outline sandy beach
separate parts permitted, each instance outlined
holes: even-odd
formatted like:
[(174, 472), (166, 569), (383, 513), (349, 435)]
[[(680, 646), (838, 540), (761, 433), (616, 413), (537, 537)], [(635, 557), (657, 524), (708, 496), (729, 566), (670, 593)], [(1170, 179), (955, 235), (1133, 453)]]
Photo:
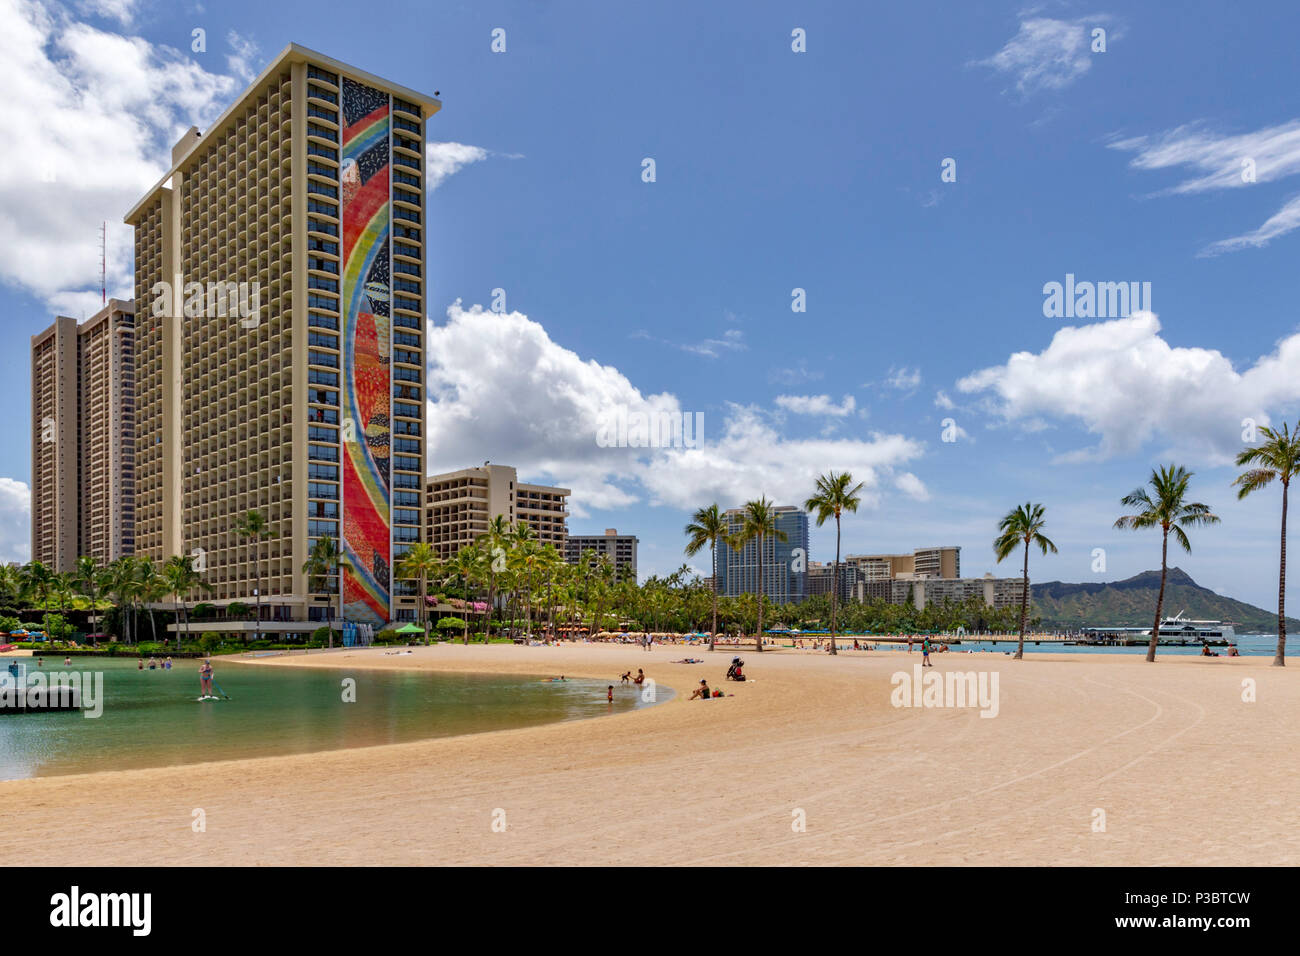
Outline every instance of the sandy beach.
[[(904, 708), (891, 705), (891, 675), (920, 663), (920, 652), (742, 652), (752, 682), (721, 683), (732, 650), (591, 645), (532, 647), (447, 645), (393, 657), (378, 649), (275, 658), (223, 666), (397, 668), (593, 677), (615, 683), (620, 672), (638, 668), (678, 693), (674, 700), (635, 713), (522, 729), (353, 750), (0, 783), (0, 825), (12, 858), (71, 865), (696, 864), (1282, 865), (1300, 863), (1295, 755), (1300, 747), (1300, 664), (1271, 669), (1270, 658), (1166, 657), (1150, 666), (1138, 655), (1031, 654), (1024, 662), (991, 653), (935, 655), (935, 670), (998, 673), (999, 714), (987, 720), (974, 708)], [(701, 676), (736, 696), (704, 703), (685, 700)], [(1245, 679), (1255, 682), (1255, 702), (1242, 701)], [(668, 663), (688, 655), (707, 659), (701, 666)], [(196, 808), (206, 817), (204, 833), (191, 829)]]

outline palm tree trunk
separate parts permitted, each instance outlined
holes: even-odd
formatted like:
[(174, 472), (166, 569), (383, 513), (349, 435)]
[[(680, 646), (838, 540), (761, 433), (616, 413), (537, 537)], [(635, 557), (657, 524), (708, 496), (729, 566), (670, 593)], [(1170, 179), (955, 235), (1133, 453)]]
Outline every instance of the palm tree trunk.
[(756, 653), (762, 653), (764, 583), (763, 576), (763, 535), (759, 534), (757, 538), (758, 546), (757, 551), (758, 565), (758, 596), (757, 619)]
[(717, 560), (716, 539), (711, 545), (712, 575), (712, 624), (708, 649), (712, 652), (715, 648), (715, 643), (717, 627)]
[(1159, 635), (1159, 628), (1162, 617), (1162, 609), (1166, 583), (1167, 561), (1167, 540), (1168, 530), (1164, 529), (1162, 540), (1161, 580), (1158, 595), (1154, 622), (1146, 658), (1146, 662), (1154, 662), (1156, 658), (1156, 651)]
[(1014, 659), (1023, 659), (1024, 638), (1025, 634), (1027, 614), (1028, 582), (1028, 573), (1029, 541), (1025, 541), (1025, 551), (1022, 574), (1022, 602), (1020, 618), (1018, 647)]
[(840, 515), (836, 512), (837, 539), (836, 558), (833, 566), (831, 586), (831, 642), (830, 651), (831, 655), (837, 655), (836, 636), (838, 588), (838, 571), (841, 547), (841, 524)]
[(1279, 572), (1278, 627), (1278, 642), (1273, 666), (1285, 666), (1285, 648), (1286, 634), (1285, 611), (1286, 539), (1289, 481), (1283, 480), (1283, 492)]

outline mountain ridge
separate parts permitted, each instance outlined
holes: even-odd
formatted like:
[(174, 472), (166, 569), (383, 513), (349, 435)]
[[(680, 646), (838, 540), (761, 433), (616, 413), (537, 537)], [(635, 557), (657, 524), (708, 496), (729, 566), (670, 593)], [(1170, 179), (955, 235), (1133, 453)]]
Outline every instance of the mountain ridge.
[[(1055, 581), (1031, 584), (1031, 594), (1035, 612), (1046, 626), (1069, 627), (1092, 626), (1151, 626), (1160, 577), (1159, 570), (1148, 570), (1119, 581), (1083, 583)], [(1187, 618), (1222, 621), (1233, 624), (1238, 633), (1275, 633), (1277, 626), (1276, 609), (1269, 610), (1221, 595), (1198, 584), (1180, 567), (1168, 569), (1163, 614), (1169, 617), (1182, 611)], [(1288, 634), (1300, 629), (1300, 620), (1287, 617)]]

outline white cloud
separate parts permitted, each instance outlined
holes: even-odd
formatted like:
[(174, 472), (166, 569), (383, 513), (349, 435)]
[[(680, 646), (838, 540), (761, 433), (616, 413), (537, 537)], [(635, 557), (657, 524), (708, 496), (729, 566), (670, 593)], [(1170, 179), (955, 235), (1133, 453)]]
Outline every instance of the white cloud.
[(1264, 247), (1272, 240), (1300, 228), (1300, 195), (1291, 199), (1276, 213), (1255, 230), (1241, 235), (1214, 242), (1201, 251), (1199, 257), (1207, 257), (1248, 247)]
[(26, 483), (9, 478), (0, 477), (0, 562), (17, 562), (24, 563), (30, 559), (30, 489)]
[(950, 398), (944, 390), (940, 389), (936, 393), (933, 404), (937, 407), (944, 410), (952, 410), (956, 408), (955, 404)]
[(885, 384), (892, 388), (900, 390), (908, 390), (916, 388), (921, 383), (922, 379), (919, 368), (909, 368), (905, 366), (896, 369), (892, 367)]
[(775, 405), (793, 414), (844, 417), (852, 414), (856, 408), (856, 401), (852, 395), (845, 395), (840, 405), (836, 405), (827, 394), (806, 396), (792, 395), (776, 396)]
[(573, 489), (571, 508), (580, 518), (590, 509), (621, 508), (640, 502), (689, 510), (715, 500), (729, 506), (764, 493), (781, 503), (801, 504), (817, 474), (829, 467), (851, 471), (865, 485), (866, 501), (875, 503), (899, 467), (923, 454), (923, 443), (898, 435), (873, 434), (866, 438), (788, 438), (781, 435), (768, 414), (752, 406), (728, 405), (721, 415), (704, 413), (703, 439), (697, 448), (602, 448), (596, 440), (599, 427), (620, 407), (631, 413), (695, 414), (670, 393), (645, 394), (617, 369), (584, 358), (551, 340), (544, 327), (520, 313), (493, 314), (476, 305), (466, 310), (458, 300), (447, 311), (447, 324), (429, 326), (429, 464), (432, 471), (450, 470), (489, 460), (515, 465), (527, 479), (553, 481)]
[(1017, 90), (1026, 95), (1048, 89), (1061, 89), (1073, 83), (1091, 69), (1093, 56), (1091, 31), (1099, 27), (1107, 29), (1107, 44), (1122, 34), (1109, 16), (1093, 15), (1075, 20), (1061, 20), (1037, 17), (1021, 20), (1018, 32), (994, 55), (977, 63), (1015, 77)]
[(453, 142), (428, 142), (426, 146), (427, 173), (426, 178), (428, 189), (432, 191), (465, 166), (484, 160), (490, 155), (485, 148)]
[(931, 497), (930, 493), (922, 481), (914, 474), (910, 472), (901, 472), (894, 479), (895, 486), (905, 494), (917, 501), (928, 501)]
[[(51, 307), (75, 316), (99, 309), (100, 223), (108, 222), (108, 291), (128, 298), (132, 293), (132, 232), (122, 221), (123, 215), (161, 175), (171, 146), (187, 127), (215, 117), (234, 90), (234, 80), (207, 72), (174, 50), (101, 30), (70, 18), (66, 12), (27, 0), (0, 0), (0, 58), (6, 65), (6, 107), (0, 114), (0, 141), (25, 145), (0, 152), (0, 279), (46, 300)], [(127, 13), (130, 4), (112, 5)]]
[(257, 62), (260, 49), (257, 43), (249, 38), (244, 37), (234, 30), (230, 30), (227, 35), (227, 41), (233, 51), (227, 55), (226, 61), (228, 70), (246, 84), (250, 83), (257, 75)]
[[(1276, 181), (1300, 173), (1300, 119), (1242, 134), (1224, 135), (1211, 132), (1202, 124), (1185, 125), (1156, 135), (1118, 139), (1108, 144), (1109, 148), (1134, 153), (1130, 166), (1144, 170), (1187, 168), (1193, 175), (1164, 190), (1165, 194), (1196, 194), (1214, 190), (1233, 189)], [(1300, 227), (1300, 196), (1290, 198), (1272, 217), (1251, 232), (1214, 242), (1201, 251), (1200, 256), (1212, 256), (1249, 247), (1264, 247), (1271, 241)]]
[(711, 358), (718, 358), (723, 351), (745, 351), (748, 347), (744, 341), (744, 336), (742, 331), (737, 328), (724, 331), (721, 339), (714, 338), (706, 339), (700, 342), (687, 344), (679, 346), (685, 351)]
[(1282, 339), (1275, 350), (1239, 372), (1218, 350), (1171, 346), (1159, 335), (1160, 323), (1152, 312), (1139, 312), (1127, 318), (1059, 330), (1042, 353), (1013, 353), (1005, 364), (977, 371), (957, 382), (959, 391), (985, 394), (987, 407), (1005, 421), (1032, 426), (1039, 417), (1077, 423), (1100, 439), (1095, 447), (1075, 450), (1057, 458), (1062, 461), (1098, 460), (1136, 451), (1149, 442), (1161, 439), (1169, 452), (1216, 464), (1227, 463), (1242, 446), (1243, 419), (1267, 425), (1270, 411), (1277, 412), (1300, 401), (1300, 379), (1294, 374), (1300, 360), (1300, 332)]
[(86, 15), (97, 16), (118, 21), (125, 26), (130, 26), (134, 19), (138, 0), (79, 0), (76, 7)]

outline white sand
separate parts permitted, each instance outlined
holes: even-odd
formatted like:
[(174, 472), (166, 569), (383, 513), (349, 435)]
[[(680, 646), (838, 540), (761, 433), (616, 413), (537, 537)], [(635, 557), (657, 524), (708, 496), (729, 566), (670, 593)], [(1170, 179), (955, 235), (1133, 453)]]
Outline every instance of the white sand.
[[(1271, 865), (1300, 863), (1297, 753), (1300, 749), (1300, 660), (1285, 669), (1269, 668), (1270, 658), (1166, 657), (1150, 666), (1138, 655), (1033, 655), (1018, 663), (1000, 654), (936, 654), (936, 671), (983, 670), (1000, 674), (1000, 714), (983, 720), (975, 709), (904, 709), (891, 706), (890, 674), (920, 662), (920, 653), (743, 652), (753, 683), (721, 684), (731, 650), (575, 645), (560, 648), (450, 645), (392, 657), (377, 649), (266, 660), (248, 666), (361, 666), (597, 677), (612, 682), (630, 666), (679, 691), (677, 699), (647, 710), (563, 724), (346, 751), (0, 783), (0, 819), (10, 859), (72, 864), (940, 864)], [(736, 696), (704, 703), (684, 699), (702, 675)], [(1257, 703), (1242, 702), (1242, 679), (1257, 681)], [(190, 828), (196, 807), (206, 814), (206, 832)], [(669, 665), (684, 656), (705, 657), (705, 665)], [(1105, 832), (1093, 831), (1097, 809), (1105, 811)], [(806, 820), (806, 833), (791, 829), (798, 810)]]

